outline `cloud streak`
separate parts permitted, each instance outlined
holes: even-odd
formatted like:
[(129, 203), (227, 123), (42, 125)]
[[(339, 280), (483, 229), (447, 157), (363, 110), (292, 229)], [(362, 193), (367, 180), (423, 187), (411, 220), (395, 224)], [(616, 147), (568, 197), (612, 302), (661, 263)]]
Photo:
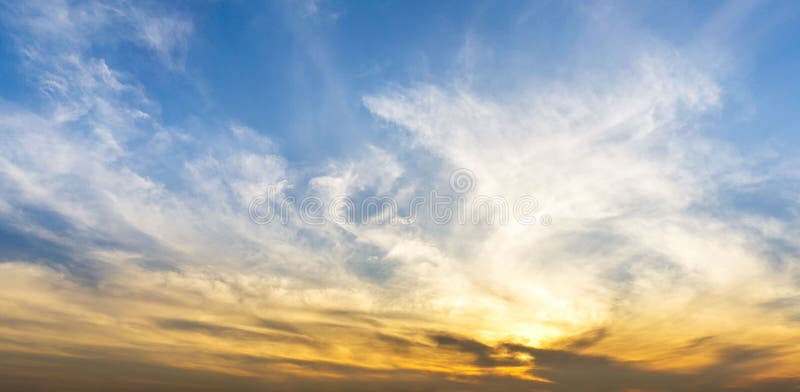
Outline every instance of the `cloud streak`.
[[(471, 82), (482, 72), (478, 63), (451, 81), (382, 87), (361, 99), (366, 111), (401, 143), (358, 147), (354, 153), (310, 168), (295, 167), (267, 136), (230, 118), (209, 134), (162, 124), (158, 106), (131, 74), (112, 67), (98, 47), (132, 44), (170, 72), (181, 72), (195, 27), (188, 17), (152, 6), (121, 3), (33, 3), (3, 6), (21, 65), (41, 94), (41, 108), (0, 103), (0, 248), (0, 331), (1, 386), (14, 389), (70, 384), (78, 390), (130, 389), (353, 390), (578, 390), (582, 389), (789, 390), (797, 387), (797, 238), (796, 212), (777, 217), (732, 205), (729, 196), (772, 189), (775, 183), (792, 197), (797, 161), (787, 160), (767, 171), (735, 148), (700, 132), (703, 122), (725, 105), (725, 86), (691, 56), (665, 43), (653, 44), (620, 69), (608, 72), (601, 67), (542, 85), (524, 83), (505, 93), (483, 91)], [(439, 225), (424, 219), (405, 225), (350, 222), (308, 226), (298, 219), (255, 226), (247, 216), (249, 202), (270, 186), (283, 198), (313, 195), (323, 200), (377, 196), (403, 201), (448, 186), (450, 173), (461, 167), (476, 174), (475, 187), (464, 197), (535, 195), (553, 225)]]

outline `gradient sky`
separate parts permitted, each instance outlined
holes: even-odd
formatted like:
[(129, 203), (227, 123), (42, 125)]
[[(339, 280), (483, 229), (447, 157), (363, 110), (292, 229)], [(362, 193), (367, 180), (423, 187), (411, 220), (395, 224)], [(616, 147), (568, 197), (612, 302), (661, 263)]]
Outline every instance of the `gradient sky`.
[[(800, 3), (792, 1), (592, 1), (303, 1), (81, 2), (55, 1), (0, 1), (0, 390), (146, 391), (252, 390), (359, 391), (799, 390), (800, 386), (800, 33)], [(385, 211), (361, 212), (357, 221), (308, 224), (297, 202), (284, 205), (288, 220), (257, 224), (252, 218), (253, 201), (269, 193), (281, 201), (313, 197), (328, 205), (345, 196), (357, 204), (371, 197), (388, 198), (403, 206), (434, 191), (472, 202), (486, 196), (513, 201), (532, 196), (539, 203), (534, 222), (437, 222), (424, 207), (416, 220), (397, 223)], [(451, 174), (460, 170), (474, 181), (469, 192), (454, 195)]]

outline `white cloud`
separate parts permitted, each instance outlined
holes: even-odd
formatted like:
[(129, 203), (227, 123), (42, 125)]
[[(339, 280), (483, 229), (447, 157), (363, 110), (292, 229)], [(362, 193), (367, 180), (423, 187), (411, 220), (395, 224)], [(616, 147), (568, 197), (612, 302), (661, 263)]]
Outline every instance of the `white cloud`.
[(158, 16), (148, 13), (134, 12), (133, 18), (135, 22), (134, 27), (140, 40), (149, 48), (155, 52), (164, 63), (173, 68), (182, 68), (184, 64), (188, 48), (188, 41), (193, 31), (193, 24), (185, 18), (170, 16)]
[[(457, 298), (464, 293), (439, 296), (436, 301), (479, 314), (491, 325), (520, 323), (541, 332), (551, 323), (577, 329), (594, 324), (618, 324), (620, 330), (637, 327), (628, 324), (654, 322), (648, 314), (657, 303), (662, 312), (707, 312), (696, 305), (703, 298), (716, 298), (727, 305), (739, 301), (755, 303), (785, 290), (795, 290), (792, 279), (773, 267), (753, 245), (761, 240), (737, 222), (715, 216), (709, 209), (718, 208), (717, 196), (728, 179), (739, 175), (748, 168), (725, 144), (702, 137), (691, 126), (693, 119), (720, 104), (720, 87), (673, 52), (645, 54), (639, 63), (611, 75), (570, 83), (556, 83), (510, 96), (488, 98), (465, 89), (422, 85), (364, 99), (371, 112), (411, 133), (413, 139), (446, 162), (445, 167), (466, 167), (478, 177), (475, 194), (502, 195), (512, 199), (524, 194), (537, 195), (555, 223), (548, 228), (511, 225), (486, 228), (476, 235), (473, 228), (456, 228), (445, 238), (436, 241), (469, 248), (467, 255), (452, 256), (460, 266), (432, 280), (443, 282), (463, 274), (473, 285), (470, 304), (460, 304)], [(701, 329), (694, 324), (683, 333), (696, 333)], [(705, 330), (712, 334), (715, 323), (709, 320)], [(652, 328), (676, 328), (667, 323)]]

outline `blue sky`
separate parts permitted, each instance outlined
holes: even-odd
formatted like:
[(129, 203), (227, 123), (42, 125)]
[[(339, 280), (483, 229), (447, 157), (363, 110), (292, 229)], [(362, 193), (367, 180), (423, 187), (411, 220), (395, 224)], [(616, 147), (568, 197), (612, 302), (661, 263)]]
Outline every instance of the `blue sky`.
[[(28, 388), (45, 379), (86, 385), (105, 369), (91, 361), (119, 361), (122, 369), (161, 369), (144, 378), (178, 388), (183, 381), (209, 380), (222, 390), (234, 385), (336, 389), (411, 376), (408, 389), (459, 390), (498, 388), (577, 390), (588, 385), (649, 390), (671, 385), (705, 390), (796, 386), (800, 281), (800, 114), (800, 4), (790, 1), (666, 2), (445, 1), (105, 2), (57, 1), (0, 2), (0, 310), (0, 331), (14, 338), (0, 341), (1, 376)], [(537, 200), (533, 222), (438, 222), (426, 204), (417, 220), (397, 221), (415, 198), (435, 193), (465, 202)], [(342, 198), (362, 204), (373, 196), (394, 200), (400, 210), (360, 211), (358, 222), (341, 222), (326, 214), (324, 224), (309, 224), (299, 201), (312, 198), (329, 207)], [(288, 222), (258, 222), (252, 208), (265, 200), (288, 216)], [(41, 378), (24, 376), (30, 354), (42, 361)], [(463, 193), (454, 187), (457, 172), (473, 184)]]
[[(238, 121), (273, 137), (288, 158), (309, 161), (347, 153), (353, 138), (374, 142), (383, 136), (359, 101), (360, 97), (396, 85), (424, 82), (453, 83), (451, 76), (469, 66), (473, 85), (495, 94), (513, 88), (520, 79), (572, 77), (580, 67), (615, 67), (634, 51), (631, 46), (669, 43), (720, 74), (728, 88), (724, 115), (708, 127), (716, 135), (745, 147), (780, 139), (779, 145), (797, 144), (794, 89), (800, 84), (792, 71), (798, 65), (797, 7), (789, 2), (743, 2), (739, 4), (712, 2), (655, 2), (644, 5), (633, 2), (608, 2), (601, 5), (553, 2), (472, 2), (464, 5), (458, 2), (371, 2), (360, 4), (328, 2), (312, 6), (271, 3), (260, 5), (237, 2), (217, 2), (202, 4), (160, 4), (159, 11), (190, 18), (196, 29), (170, 67), (148, 60), (148, 50), (132, 42), (96, 41), (88, 50), (141, 84), (159, 105), (159, 117), (166, 126), (186, 126), (195, 121)], [(8, 26), (4, 26), (2, 82), (4, 100), (42, 105), (42, 100), (21, 68)], [(471, 43), (481, 47), (482, 52), (466, 66), (462, 50)]]

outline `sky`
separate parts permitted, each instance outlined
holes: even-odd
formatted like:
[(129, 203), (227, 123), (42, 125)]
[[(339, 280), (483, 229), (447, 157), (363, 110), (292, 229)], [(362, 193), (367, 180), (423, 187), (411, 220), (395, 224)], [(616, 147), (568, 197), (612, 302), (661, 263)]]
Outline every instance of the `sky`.
[(0, 1), (0, 390), (242, 391), (530, 391), (797, 390), (800, 386), (800, 100), (800, 4), (792, 1), (272, 1), (147, 1)]

